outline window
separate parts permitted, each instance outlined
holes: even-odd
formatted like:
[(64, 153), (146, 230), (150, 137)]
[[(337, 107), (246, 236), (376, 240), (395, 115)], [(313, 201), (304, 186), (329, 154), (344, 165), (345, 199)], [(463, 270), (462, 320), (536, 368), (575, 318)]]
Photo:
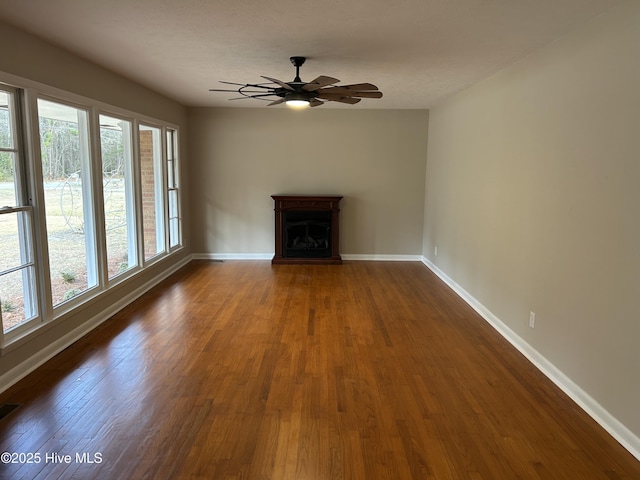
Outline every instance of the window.
[(178, 183), (177, 148), (177, 132), (172, 129), (167, 129), (167, 167), (169, 218), (169, 247), (173, 248), (181, 244), (181, 225)]
[(44, 192), (47, 246), (49, 263), (49, 283), (53, 307), (66, 302), (98, 284), (96, 249), (91, 180), (91, 169), (88, 124), (88, 112), (71, 106), (40, 99), (37, 103), (38, 108), (41, 154), (42, 184)]
[(163, 166), (161, 136), (161, 129), (140, 124), (139, 131), (139, 157), (141, 176), (142, 208), (144, 249), (144, 259), (148, 260), (165, 251), (165, 227)]
[(132, 127), (131, 122), (106, 115), (99, 115), (102, 170), (102, 182), (108, 277), (111, 279), (138, 265), (135, 211), (134, 179), (132, 145)]
[(39, 85), (23, 89), (0, 83), (0, 327), (0, 349), (19, 341), (41, 325), (67, 317), (84, 301), (99, 297), (115, 283), (127, 282), (148, 264), (182, 247), (179, 184), (177, 159), (178, 131), (175, 127), (119, 109)]
[(0, 85), (0, 318), (2, 325), (0, 336), (0, 343), (4, 343), (4, 333), (19, 331), (21, 326), (37, 317), (36, 280), (33, 247), (32, 222), (32, 208), (27, 203), (24, 176), (24, 158), (18, 118), (19, 105), (17, 97), (19, 91)]

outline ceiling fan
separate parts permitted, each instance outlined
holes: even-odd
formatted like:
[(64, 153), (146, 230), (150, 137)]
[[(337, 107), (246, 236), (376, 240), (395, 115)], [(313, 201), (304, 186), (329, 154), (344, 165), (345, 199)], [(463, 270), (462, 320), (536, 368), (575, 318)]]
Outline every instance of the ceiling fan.
[(209, 89), (213, 92), (237, 92), (242, 96), (229, 99), (236, 100), (250, 98), (270, 101), (269, 106), (285, 103), (289, 106), (296, 107), (314, 107), (322, 105), (327, 101), (354, 104), (360, 102), (362, 98), (381, 98), (382, 94), (375, 85), (368, 83), (363, 83), (339, 86), (334, 86), (340, 80), (326, 76), (319, 76), (310, 82), (303, 82), (300, 78), (299, 73), (300, 67), (305, 63), (306, 57), (294, 56), (289, 59), (296, 69), (296, 76), (292, 82), (284, 82), (274, 78), (261, 76), (270, 83), (245, 84), (221, 81), (220, 83), (239, 86), (237, 89)]

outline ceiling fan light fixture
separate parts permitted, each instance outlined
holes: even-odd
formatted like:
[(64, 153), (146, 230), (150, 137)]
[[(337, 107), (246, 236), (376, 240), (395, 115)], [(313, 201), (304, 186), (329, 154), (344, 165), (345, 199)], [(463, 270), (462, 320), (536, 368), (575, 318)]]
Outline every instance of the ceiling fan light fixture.
[(304, 100), (289, 100), (291, 101), (286, 101), (287, 106), (295, 108), (305, 108), (309, 106), (311, 102)]
[(304, 108), (309, 106), (310, 102), (308, 96), (303, 93), (299, 92), (293, 92), (286, 94), (285, 99), (286, 104), (291, 107), (298, 108)]

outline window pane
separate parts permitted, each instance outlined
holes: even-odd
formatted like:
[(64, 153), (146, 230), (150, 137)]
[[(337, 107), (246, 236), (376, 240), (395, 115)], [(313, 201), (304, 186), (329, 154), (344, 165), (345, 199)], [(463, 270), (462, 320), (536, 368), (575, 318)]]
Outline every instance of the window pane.
[(170, 246), (173, 247), (179, 245), (179, 219), (177, 218), (172, 218), (169, 223), (170, 227)]
[(90, 163), (86, 112), (72, 107), (38, 99), (40, 134), (45, 201), (47, 234), (49, 254), (50, 278), (54, 307), (97, 284), (94, 231), (91, 210)]
[(135, 203), (133, 194), (131, 140), (131, 123), (127, 121), (102, 115), (100, 115), (100, 132), (102, 163), (104, 208), (107, 254), (109, 279), (137, 265), (135, 226)]
[(140, 126), (139, 136), (140, 148), (140, 157), (142, 196), (143, 224), (144, 248), (145, 260), (165, 251), (164, 232), (164, 213), (162, 169), (161, 131), (157, 128), (144, 126)]
[(179, 226), (178, 203), (178, 190), (171, 190), (168, 192), (169, 204), (169, 231), (170, 247), (173, 247), (179, 244)]
[(32, 254), (30, 219), (27, 211), (0, 214), (0, 308), (2, 313), (3, 331), (7, 331), (36, 316), (35, 281)]
[(8, 213), (0, 214), (0, 272), (10, 269), (15, 268), (30, 262), (30, 248), (21, 249), (21, 241), (23, 241), (24, 231), (23, 231), (26, 212), (14, 212)]
[(167, 162), (168, 170), (168, 187), (170, 188), (174, 188), (177, 186), (175, 177), (174, 168), (174, 161), (169, 158)]
[(19, 205), (16, 194), (15, 167), (15, 162), (16, 154), (12, 152), (0, 151), (0, 208), (6, 206), (15, 206)]
[(15, 214), (0, 214), (0, 272), (13, 268), (21, 264), (20, 257), (20, 244), (19, 237), (17, 233)]
[(9, 93), (0, 91), (0, 148), (12, 149), (14, 147), (13, 140), (12, 116), (11, 115), (12, 107), (11, 103), (12, 97)]
[(180, 245), (180, 217), (177, 168), (177, 149), (176, 140), (177, 132), (172, 129), (167, 129), (167, 166), (168, 176), (167, 176), (169, 192), (168, 191), (169, 207), (169, 242), (170, 248)]
[(175, 158), (176, 160), (176, 131), (168, 128), (166, 137), (167, 139), (167, 169), (168, 173), (167, 182), (169, 188), (177, 188), (177, 176), (175, 171), (176, 165)]
[(25, 292), (35, 291), (34, 278), (34, 269), (32, 265), (0, 276), (0, 305), (3, 329), (5, 333), (17, 326), (30, 319), (35, 317), (35, 308), (33, 303), (28, 304), (35, 299), (31, 296), (25, 295)]
[(14, 141), (15, 135), (13, 131), (14, 128), (12, 115), (13, 109), (13, 96), (6, 92), (0, 90), (0, 207), (7, 206), (14, 206), (18, 205), (16, 194), (16, 186), (15, 171), (17, 150), (14, 147)]
[(177, 217), (178, 206), (177, 195), (178, 194), (177, 190), (171, 190), (168, 192), (169, 204), (169, 218), (173, 218)]

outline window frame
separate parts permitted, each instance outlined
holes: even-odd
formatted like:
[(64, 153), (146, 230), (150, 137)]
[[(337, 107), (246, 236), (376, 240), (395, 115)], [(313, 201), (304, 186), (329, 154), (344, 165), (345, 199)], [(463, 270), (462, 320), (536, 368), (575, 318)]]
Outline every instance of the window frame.
[[(54, 319), (70, 311), (94, 296), (103, 289), (101, 270), (101, 258), (105, 255), (99, 245), (103, 232), (100, 228), (102, 221), (102, 214), (99, 207), (102, 203), (101, 194), (96, 187), (96, 164), (95, 125), (92, 107), (69, 100), (40, 93), (35, 98), (35, 120), (37, 127), (34, 136), (31, 140), (35, 146), (32, 161), (39, 166), (34, 168), (35, 174), (32, 180), (37, 184), (35, 188), (40, 200), (42, 221), (40, 223), (40, 247), (47, 272), (41, 279), (46, 303), (47, 317)], [(52, 279), (51, 265), (49, 261), (49, 238), (46, 211), (47, 204), (45, 200), (40, 137), (40, 111), (38, 107), (39, 99), (48, 102), (75, 109), (85, 114), (78, 121), (78, 129), (80, 138), (85, 137), (86, 144), (79, 143), (81, 151), (81, 160), (84, 164), (82, 171), (82, 191), (83, 207), (83, 221), (90, 226), (84, 229), (87, 282), (87, 288), (71, 298), (54, 304), (51, 285)]]
[[(154, 143), (154, 169), (153, 173), (154, 181), (154, 200), (156, 248), (160, 247), (161, 249), (148, 257), (145, 248), (145, 233), (144, 225), (141, 224), (140, 239), (142, 261), (144, 266), (151, 265), (171, 253), (168, 247), (168, 208), (166, 152), (166, 138), (165, 128), (160, 124), (154, 122), (142, 121), (138, 121), (136, 127), (136, 140), (138, 151), (138, 172), (140, 179), (139, 185), (140, 189), (139, 216), (140, 222), (144, 222), (144, 207), (142, 197), (143, 193), (142, 185), (144, 181), (141, 162), (140, 141), (140, 132), (142, 128), (158, 131), (158, 144)], [(158, 238), (158, 233), (161, 233), (162, 246)], [(156, 154), (160, 154), (156, 165)], [(159, 218), (162, 225), (156, 225)]]
[[(110, 111), (102, 109), (97, 112), (98, 124), (99, 168), (97, 173), (100, 177), (101, 200), (104, 230), (104, 255), (100, 258), (106, 263), (103, 267), (105, 275), (104, 281), (105, 285), (110, 286), (117, 284), (137, 273), (142, 267), (142, 258), (140, 252), (140, 244), (139, 240), (140, 234), (138, 218), (138, 207), (140, 195), (139, 189), (140, 181), (136, 127), (136, 122), (135, 118)], [(107, 246), (106, 221), (104, 206), (103, 170), (104, 166), (103, 152), (101, 138), (101, 126), (100, 119), (101, 115), (128, 123), (128, 147), (130, 151), (130, 160), (125, 166), (125, 171), (129, 173), (124, 177), (125, 189), (125, 195), (129, 202), (125, 206), (126, 210), (127, 234), (127, 256), (132, 257), (131, 248), (135, 259), (135, 264), (109, 278), (108, 266), (109, 254)]]
[(17, 221), (21, 264), (1, 272), (0, 276), (21, 271), (22, 277), (23, 300), (25, 312), (25, 319), (5, 332), (0, 310), (0, 349), (41, 321), (41, 309), (38, 297), (39, 278), (35, 250), (35, 239), (34, 210), (29, 200), (28, 181), (28, 175), (26, 167), (26, 149), (24, 119), (24, 97), (22, 89), (0, 82), (0, 89), (8, 95), (10, 103), (7, 107), (9, 114), (12, 137), (12, 144), (10, 148), (0, 146), (0, 151), (13, 153), (15, 206), (0, 206), (0, 215), (18, 214)]
[[(166, 194), (168, 240), (167, 238), (169, 252), (183, 247), (182, 228), (182, 204), (180, 182), (180, 171), (178, 133), (176, 129), (166, 128), (165, 136), (166, 140), (167, 187)], [(170, 195), (172, 191), (176, 192), (176, 216), (172, 217), (171, 212), (171, 200)], [(173, 217), (176, 221), (176, 230), (175, 239), (172, 235), (172, 221)]]

